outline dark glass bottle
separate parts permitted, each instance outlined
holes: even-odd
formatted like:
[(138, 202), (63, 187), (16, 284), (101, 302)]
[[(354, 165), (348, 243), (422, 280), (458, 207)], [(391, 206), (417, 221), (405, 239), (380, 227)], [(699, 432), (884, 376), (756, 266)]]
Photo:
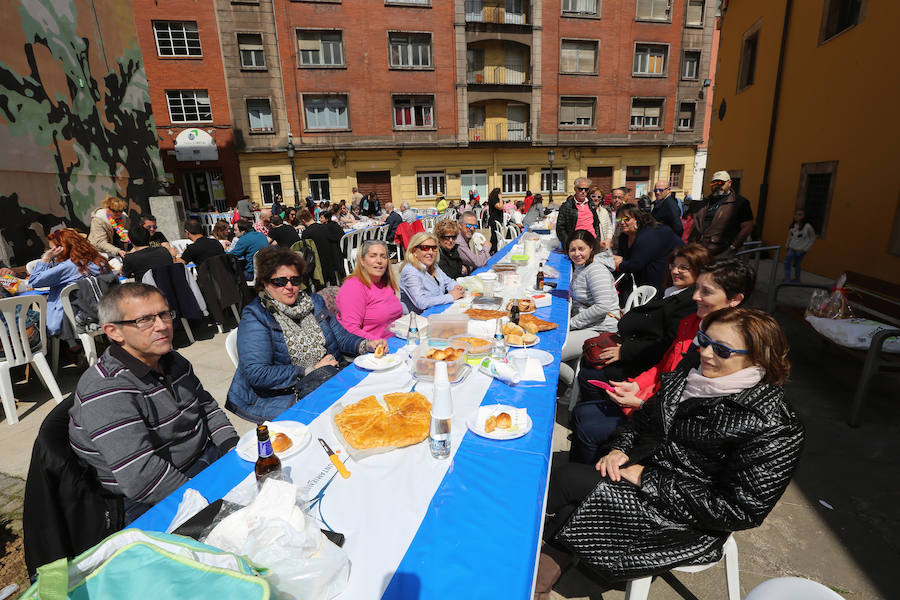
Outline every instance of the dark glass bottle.
[(518, 325), (520, 317), (520, 310), (518, 306), (518, 301), (514, 299), (512, 307), (510, 309), (510, 321)]
[(544, 277), (543, 264), (541, 261), (536, 277), (536, 291), (539, 292), (543, 291), (545, 275)]
[(282, 479), (282, 467), (280, 459), (276, 456), (273, 450), (267, 426), (263, 425), (257, 426), (258, 454), (258, 459), (255, 464), (255, 473), (258, 484), (261, 486), (264, 480), (269, 478)]

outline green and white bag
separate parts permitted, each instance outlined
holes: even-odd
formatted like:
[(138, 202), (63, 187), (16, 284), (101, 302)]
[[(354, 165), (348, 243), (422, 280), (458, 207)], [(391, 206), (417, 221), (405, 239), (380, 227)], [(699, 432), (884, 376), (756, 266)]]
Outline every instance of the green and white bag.
[(155, 600), (175, 599), (208, 600), (270, 600), (269, 583), (260, 574), (266, 570), (253, 565), (238, 555), (223, 551), (182, 536), (131, 529), (126, 529), (114, 534), (70, 561), (63, 558), (38, 568), (37, 582), (20, 597), (24, 600), (105, 600), (151, 597)]

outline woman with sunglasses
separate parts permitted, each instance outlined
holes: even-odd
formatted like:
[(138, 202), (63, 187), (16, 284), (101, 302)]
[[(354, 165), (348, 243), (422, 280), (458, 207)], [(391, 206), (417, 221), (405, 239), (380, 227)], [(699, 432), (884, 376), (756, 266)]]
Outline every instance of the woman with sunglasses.
[(632, 276), (635, 286), (649, 285), (655, 288), (657, 297), (662, 296), (666, 277), (666, 266), (667, 258), (674, 249), (684, 244), (680, 238), (674, 234), (670, 228), (661, 225), (647, 212), (642, 210), (635, 205), (626, 204), (617, 211), (616, 216), (620, 233), (615, 258), (617, 269), (621, 272), (631, 275), (623, 278), (619, 283), (620, 300), (624, 303), (632, 290)]
[(434, 234), (437, 238), (439, 243), (439, 255), (438, 266), (449, 278), (454, 279), (467, 275), (471, 272), (470, 267), (465, 264), (459, 251), (458, 238), (460, 233), (457, 221), (447, 219), (439, 222), (435, 225)]
[(788, 344), (778, 323), (763, 311), (729, 307), (706, 315), (699, 334), (700, 360), (698, 368), (681, 369), (665, 377), (649, 408), (641, 411), (618, 431), (596, 465), (571, 463), (552, 473), (547, 508), (550, 518), (544, 530), (545, 545), (539, 562), (538, 593), (548, 592), (573, 552), (609, 580), (633, 579), (665, 572), (676, 566), (716, 562), (722, 555), (722, 547), (731, 532), (759, 526), (784, 492), (797, 465), (804, 441), (804, 430), (796, 414), (785, 401), (782, 385), (789, 375)]
[(256, 282), (254, 288), (258, 296), (244, 308), (238, 328), (237, 341), (240, 357), (239, 364), (228, 392), (226, 407), (240, 417), (258, 424), (276, 417), (337, 373), (339, 369), (339, 361), (343, 355), (357, 355), (372, 351), (387, 343), (382, 339), (369, 340), (348, 332), (327, 309), (324, 301), (318, 294), (302, 291), (302, 274), (307, 266), (301, 255), (286, 249), (268, 247), (256, 253)]
[(419, 232), (414, 235), (409, 243), (400, 278), (400, 299), (407, 311), (419, 314), (429, 307), (453, 302), (464, 295), (464, 289), (442, 271), (438, 265), (438, 239), (433, 233)]
[(615, 224), (608, 208), (604, 203), (604, 198), (602, 190), (597, 185), (592, 185), (588, 193), (589, 198), (599, 219), (599, 243), (602, 250), (612, 248), (612, 241), (615, 230)]
[(367, 338), (383, 338), (391, 335), (390, 325), (403, 314), (403, 307), (397, 296), (398, 287), (391, 266), (388, 248), (386, 242), (378, 240), (366, 240), (359, 250), (355, 268), (343, 283), (336, 296), (337, 318), (348, 332)]
[[(691, 297), (696, 311), (678, 321), (671, 343), (656, 363), (637, 374), (620, 372), (611, 364), (609, 370), (582, 369), (578, 374), (581, 400), (572, 411), (573, 438), (570, 459), (575, 462), (592, 463), (596, 461), (605, 443), (617, 428), (644, 405), (645, 401), (657, 392), (663, 374), (673, 371), (691, 348), (702, 318), (719, 309), (740, 306), (752, 293), (755, 282), (755, 273), (749, 265), (737, 259), (728, 259), (700, 266)], [(589, 382), (598, 380), (610, 383), (613, 391), (606, 391)], [(660, 356), (658, 344), (648, 348), (656, 356)], [(615, 379), (620, 375), (629, 377), (628, 381)]]

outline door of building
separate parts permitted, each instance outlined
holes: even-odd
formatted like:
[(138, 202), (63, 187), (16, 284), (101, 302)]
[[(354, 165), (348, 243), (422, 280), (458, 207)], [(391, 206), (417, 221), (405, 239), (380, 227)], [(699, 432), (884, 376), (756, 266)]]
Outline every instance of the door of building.
[(588, 167), (587, 172), (587, 176), (591, 181), (593, 185), (599, 187), (603, 193), (604, 197), (610, 193), (612, 188), (612, 167)]
[(216, 180), (216, 188), (221, 188), (220, 194), (224, 196), (224, 187), (222, 184), (222, 174), (220, 169), (213, 170), (195, 170), (183, 172), (184, 190), (184, 196), (189, 210), (207, 210), (213, 207), (214, 193), (213, 181)]
[(460, 170), (461, 196), (468, 201), (469, 193), (473, 188), (476, 189), (482, 202), (486, 202), (488, 195), (488, 181), (487, 170)]
[(650, 166), (628, 166), (626, 169), (626, 186), (632, 190), (632, 199), (636, 200), (645, 194), (649, 194), (650, 188)]
[(362, 194), (366, 194), (374, 192), (377, 194), (379, 200), (382, 205), (391, 199), (391, 180), (390, 171), (376, 171), (372, 172), (356, 172), (358, 192)]

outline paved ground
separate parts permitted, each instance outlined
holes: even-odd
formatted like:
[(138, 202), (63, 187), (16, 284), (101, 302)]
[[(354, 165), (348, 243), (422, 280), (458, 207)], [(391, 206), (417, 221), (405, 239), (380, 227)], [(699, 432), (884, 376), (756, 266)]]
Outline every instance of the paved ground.
[[(761, 581), (784, 575), (802, 576), (824, 583), (850, 599), (885, 599), (896, 597), (895, 572), (900, 556), (900, 485), (895, 478), (900, 471), (900, 410), (897, 406), (899, 377), (878, 377), (865, 412), (863, 426), (855, 430), (846, 425), (847, 411), (861, 366), (808, 332), (801, 323), (779, 314), (792, 345), (793, 374), (786, 393), (807, 426), (808, 442), (798, 472), (784, 497), (760, 529), (737, 533), (742, 593), (746, 593)], [(32, 444), (42, 419), (53, 406), (48, 394), (33, 377), (28, 382), (16, 384), (21, 423), (12, 426), (0, 421), (0, 471), (14, 477), (0, 475), (0, 515), (14, 513), (21, 504), (21, 481), (26, 475)], [(193, 345), (180, 350), (192, 361), (199, 377), (216, 398), (223, 402), (233, 370), (224, 350), (224, 335), (213, 335), (214, 329)], [(670, 574), (653, 582), (651, 597), (658, 600), (725, 598), (724, 568), (720, 565), (700, 574)], [(622, 589), (605, 590), (577, 566), (566, 573), (555, 589), (556, 598), (618, 600), (624, 597)], [(567, 460), (568, 409), (560, 407), (554, 439), (554, 463)], [(60, 374), (60, 386), (65, 394), (72, 390), (79, 374), (70, 366)], [(768, 264), (763, 261), (755, 301), (760, 304), (765, 296)], [(793, 291), (787, 302), (804, 306), (806, 293)], [(232, 419), (240, 432), (250, 429), (250, 424), (236, 418)], [(10, 499), (3, 495), (4, 490), (12, 491)]]

